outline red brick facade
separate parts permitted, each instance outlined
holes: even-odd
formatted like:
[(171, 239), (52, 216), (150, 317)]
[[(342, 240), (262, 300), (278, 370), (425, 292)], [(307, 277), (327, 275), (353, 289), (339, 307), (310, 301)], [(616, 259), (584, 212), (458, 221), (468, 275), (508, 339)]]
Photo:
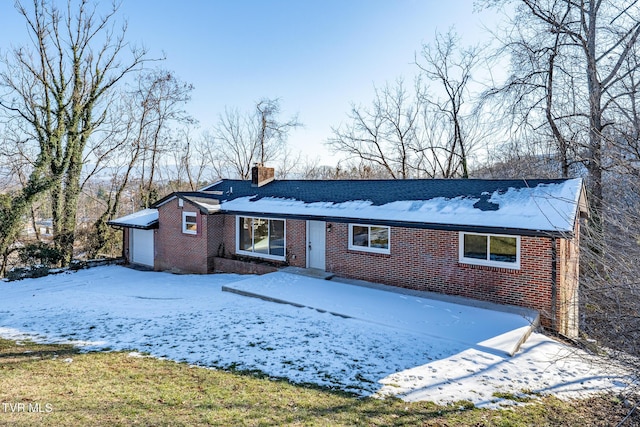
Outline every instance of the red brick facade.
[(307, 256), (307, 225), (305, 220), (286, 220), (286, 241), (287, 249), (286, 254), (289, 265), (306, 268), (307, 264), (306, 258)]
[[(158, 221), (159, 227), (155, 231), (155, 258), (154, 269), (181, 273), (186, 272), (203, 274), (209, 272), (209, 252), (211, 239), (207, 239), (209, 222), (213, 225), (219, 220), (216, 216), (204, 215), (194, 206), (184, 201), (184, 207), (179, 206), (178, 199), (173, 199), (158, 208)], [(190, 212), (195, 214), (197, 219), (197, 234), (185, 234), (182, 230), (182, 212)], [(210, 234), (215, 234), (215, 226), (214, 231)]]
[(563, 334), (569, 336), (576, 336), (579, 328), (578, 309), (579, 267), (579, 224), (577, 221), (574, 231), (575, 238), (571, 239), (558, 239), (557, 256), (558, 264), (557, 285), (558, 301), (556, 308), (557, 311), (556, 316), (557, 322), (555, 330)]
[[(339, 276), (376, 282), (407, 288), (456, 295), (499, 303), (533, 308), (540, 311), (543, 326), (554, 327), (564, 333), (571, 330), (577, 295), (578, 241), (542, 237), (520, 237), (520, 269), (511, 269), (464, 264), (459, 262), (459, 233), (455, 231), (428, 230), (424, 229), (390, 227), (390, 255), (350, 250), (348, 246), (348, 223), (330, 223), (330, 231), (326, 232), (326, 270)], [(155, 232), (155, 269), (180, 272), (207, 273), (222, 269), (229, 263), (220, 262), (217, 269), (214, 261), (216, 257), (248, 259), (245, 255), (236, 255), (236, 216), (223, 214), (203, 215), (185, 201), (183, 209), (178, 206), (178, 201), (174, 199), (159, 207), (159, 227)], [(280, 262), (266, 261), (274, 265), (290, 265), (306, 268), (307, 223), (303, 220), (286, 220), (286, 261)], [(182, 233), (182, 210), (198, 213), (198, 235), (191, 235)], [(556, 322), (551, 321), (555, 313)]]
[[(201, 213), (185, 200), (183, 208), (179, 206), (176, 198), (166, 203), (158, 208), (159, 218), (159, 227), (155, 232), (155, 269), (162, 271), (172, 271), (180, 273), (198, 273), (203, 274), (222, 270), (215, 266), (215, 258), (246, 258), (246, 255), (236, 254), (236, 216), (222, 214), (206, 215)], [(306, 267), (306, 220), (287, 220), (286, 225), (286, 261), (265, 261), (277, 265), (288, 265)], [(198, 220), (198, 231), (196, 235), (182, 233), (182, 211), (196, 213)]]
[(332, 232), (327, 234), (327, 270), (344, 277), (367, 280), (411, 289), (428, 291), (538, 309), (548, 324), (551, 315), (552, 239), (536, 237), (521, 237), (521, 267), (517, 270), (459, 263), (459, 233), (455, 231), (445, 231), (392, 227), (390, 231), (390, 254), (378, 254), (348, 249), (348, 224), (333, 223)]
[(129, 228), (123, 228), (123, 233), (122, 240), (123, 238), (122, 247), (122, 255), (124, 259), (128, 262), (131, 260), (130, 247), (130, 235), (131, 229)]

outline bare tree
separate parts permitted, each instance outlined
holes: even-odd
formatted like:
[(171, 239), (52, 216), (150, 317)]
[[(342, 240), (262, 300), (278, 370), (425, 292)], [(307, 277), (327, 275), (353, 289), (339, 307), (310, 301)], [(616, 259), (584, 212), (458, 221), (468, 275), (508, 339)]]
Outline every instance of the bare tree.
[[(589, 340), (589, 344), (619, 361), (623, 361), (636, 375), (640, 375), (640, 284), (640, 269), (638, 263), (640, 256), (640, 181), (637, 176), (630, 175), (624, 170), (619, 173), (608, 172), (604, 175), (605, 197), (603, 208), (605, 238), (599, 252), (595, 252), (586, 246), (580, 253), (584, 274), (581, 273), (580, 296), (581, 329)], [(592, 240), (589, 227), (583, 239)], [(637, 383), (633, 392), (638, 393)]]
[(387, 84), (381, 89), (375, 89), (375, 96), (371, 108), (361, 107), (353, 105), (349, 114), (350, 123), (332, 129), (333, 135), (327, 142), (330, 149), (335, 153), (345, 153), (349, 159), (357, 159), (366, 163), (383, 168), (388, 176), (394, 179), (406, 179), (412, 177), (415, 169), (418, 145), (416, 139), (420, 113), (420, 99), (422, 91), (422, 84), (417, 80), (415, 84), (415, 93), (409, 94), (402, 79), (398, 79), (394, 86)]
[(173, 73), (163, 70), (158, 70), (141, 76), (138, 87), (138, 107), (141, 111), (134, 117), (139, 117), (137, 126), (139, 138), (136, 144), (142, 144), (139, 166), (141, 207), (147, 208), (158, 195), (154, 187), (157, 170), (162, 154), (172, 145), (171, 134), (171, 124), (192, 123), (193, 119), (182, 109), (182, 105), (189, 101), (193, 85), (180, 81)]
[[(637, 62), (629, 59), (634, 56), (640, 31), (640, 5), (634, 0), (615, 1), (599, 0), (587, 0), (580, 2), (568, 0), (520, 0), (512, 27), (517, 29), (520, 36), (516, 40), (506, 39), (510, 45), (530, 52), (548, 59), (537, 63), (527, 63), (522, 74), (515, 73), (508, 85), (532, 85), (535, 78), (544, 90), (543, 103), (547, 120), (560, 147), (561, 154), (568, 152), (564, 146), (574, 144), (588, 173), (588, 182), (591, 205), (591, 226), (602, 231), (603, 187), (603, 175), (606, 170), (607, 162), (604, 152), (611, 134), (607, 131), (621, 116), (614, 110), (618, 101), (629, 96), (624, 90), (620, 90), (633, 72)], [(514, 102), (531, 101), (526, 98), (518, 97)], [(555, 126), (560, 122), (569, 123), (563, 127)], [(534, 37), (533, 30), (544, 37)], [(536, 40), (535, 45), (529, 40)]]
[[(260, 148), (256, 123), (237, 109), (225, 108), (225, 112), (219, 116), (218, 121), (213, 132), (204, 135), (210, 146), (211, 161), (220, 176), (236, 176), (242, 179), (249, 179), (252, 165), (257, 162)], [(270, 160), (271, 152), (265, 152), (263, 157), (265, 161)]]
[(260, 163), (264, 164), (266, 161), (267, 150), (273, 150), (273, 147), (283, 147), (286, 143), (289, 133), (291, 130), (301, 126), (296, 115), (285, 121), (280, 121), (279, 116), (281, 113), (280, 100), (263, 98), (256, 105), (256, 116), (260, 123), (258, 136), (260, 147)]
[(37, 152), (28, 183), (12, 201), (12, 215), (5, 224), (0, 246), (1, 253), (12, 243), (20, 227), (23, 215), (35, 199), (43, 193), (48, 193), (51, 197), (55, 241), (66, 263), (72, 258), (77, 208), (83, 164), (83, 152), (95, 130), (103, 124), (109, 107), (108, 99), (114, 88), (125, 76), (134, 71), (145, 61), (145, 50), (133, 50), (130, 57), (124, 63), (124, 51), (128, 46), (124, 39), (125, 29), (114, 31), (112, 23), (117, 10), (115, 6), (102, 16), (84, 0), (76, 4), (70, 0), (64, 13), (57, 8), (54, 1), (34, 0), (32, 11), (17, 1), (17, 12), (25, 19), (33, 44), (31, 48), (23, 47), (14, 49), (11, 56), (3, 61), (4, 68), (0, 73), (0, 84), (10, 95), (0, 101), (0, 106), (9, 117), (22, 123), (21, 129), (29, 140), (36, 142)]
[[(118, 128), (108, 133), (111, 145), (101, 144), (111, 148), (94, 157), (95, 165), (106, 165), (106, 154), (111, 155), (111, 164), (117, 172), (113, 176), (112, 185), (104, 210), (94, 224), (95, 234), (91, 252), (95, 256), (110, 242), (112, 235), (107, 224), (119, 211), (123, 194), (130, 189), (132, 178), (137, 177), (139, 205), (146, 208), (154, 197), (154, 179), (163, 149), (169, 145), (168, 136), (172, 125), (178, 123), (191, 122), (190, 118), (180, 107), (190, 99), (191, 85), (180, 81), (171, 73), (160, 69), (148, 71), (138, 75), (137, 85), (134, 89), (122, 94), (117, 113), (111, 123)], [(128, 160), (123, 166), (122, 159)]]
[(294, 154), (289, 146), (285, 146), (277, 164), (276, 169), (276, 175), (278, 179), (287, 179), (296, 174), (300, 168), (302, 160), (302, 155), (299, 151), (297, 154)]
[(168, 163), (165, 168), (170, 191), (194, 191), (203, 186), (206, 173), (208, 169), (207, 155), (205, 147), (201, 138), (194, 138), (188, 128), (184, 128), (177, 131), (175, 142), (170, 151), (172, 155), (167, 159)]
[[(402, 79), (398, 79), (394, 85), (387, 84), (381, 89), (376, 88), (373, 102), (370, 108), (352, 105), (348, 123), (332, 129), (333, 135), (327, 142), (333, 152), (346, 154), (348, 159), (367, 163), (372, 169), (383, 168), (389, 178), (398, 179), (432, 177), (469, 177), (469, 160), (477, 142), (482, 139), (482, 114), (473, 110), (472, 75), (478, 65), (481, 49), (477, 47), (461, 48), (456, 34), (451, 30), (445, 34), (437, 33), (433, 45), (425, 44), (415, 61), (420, 73), (411, 90), (407, 89)], [(423, 82), (434, 83), (428, 89)]]
[[(472, 80), (472, 74), (479, 61), (481, 50), (478, 46), (463, 48), (459, 47), (459, 38), (452, 29), (445, 34), (436, 33), (434, 43), (423, 45), (420, 59), (416, 58), (416, 64), (427, 79), (437, 85), (437, 90), (444, 95), (439, 96), (432, 93), (422, 95), (425, 106), (425, 129), (440, 131), (440, 135), (430, 134), (433, 138), (423, 138), (428, 147), (421, 147), (422, 152), (429, 152), (432, 156), (432, 164), (438, 164), (442, 177), (452, 177), (458, 175), (458, 166), (461, 170), (459, 174), (462, 178), (469, 178), (469, 152), (473, 141), (471, 137), (472, 120), (479, 114), (472, 112), (470, 107), (465, 105), (472, 99), (469, 86)], [(437, 155), (437, 150), (443, 150), (446, 154), (441, 162), (442, 156)], [(442, 139), (446, 139), (446, 143), (442, 145)], [(430, 127), (428, 123), (436, 124)]]
[[(568, 0), (541, 1), (519, 0), (516, 15), (503, 39), (508, 53), (512, 56), (512, 71), (506, 83), (492, 93), (501, 97), (515, 121), (513, 126), (529, 129), (530, 134), (520, 133), (518, 152), (525, 153), (544, 138), (553, 147), (556, 170), (566, 176), (575, 173), (586, 175), (591, 214), (587, 227), (582, 227), (580, 262), (580, 278), (581, 330), (590, 338), (626, 360), (636, 373), (640, 372), (637, 356), (640, 352), (639, 330), (640, 256), (640, 187), (640, 158), (638, 150), (638, 104), (639, 74), (638, 38), (640, 34), (640, 4), (634, 0), (611, 1), (603, 0), (587, 0), (579, 2)], [(533, 164), (543, 159), (539, 155), (528, 161)], [(626, 357), (623, 353), (631, 353), (634, 357)]]
[[(571, 166), (579, 161), (578, 135), (584, 130), (574, 118), (579, 116), (579, 96), (572, 78), (573, 73), (572, 64), (564, 63), (562, 56), (568, 37), (557, 32), (550, 34), (545, 23), (535, 21), (520, 25), (514, 20), (506, 38), (500, 40), (505, 44), (499, 50), (498, 55), (508, 55), (511, 63), (511, 73), (503, 84), (490, 88), (483, 97), (483, 101), (489, 100), (494, 101), (490, 108), (495, 111), (501, 109), (503, 114), (509, 118), (503, 125), (512, 129), (510, 137), (504, 150), (517, 155), (525, 154), (529, 159), (538, 156), (546, 158), (550, 151), (560, 164), (559, 172), (565, 177), (569, 176)], [(558, 19), (567, 19), (566, 9)], [(514, 145), (513, 140), (521, 143)]]
[(210, 147), (211, 161), (220, 176), (236, 176), (242, 179), (249, 179), (253, 163), (265, 163), (282, 157), (286, 152), (286, 142), (290, 131), (302, 125), (296, 116), (283, 120), (279, 117), (281, 113), (279, 100), (263, 99), (256, 103), (255, 112), (243, 113), (237, 109), (227, 108), (219, 117), (213, 133), (205, 135)]

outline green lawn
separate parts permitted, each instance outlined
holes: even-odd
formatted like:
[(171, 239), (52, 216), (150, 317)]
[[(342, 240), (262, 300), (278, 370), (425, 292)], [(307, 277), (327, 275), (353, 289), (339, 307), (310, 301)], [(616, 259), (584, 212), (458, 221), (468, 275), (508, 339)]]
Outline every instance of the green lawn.
[(550, 398), (522, 407), (497, 411), (476, 409), (463, 402), (450, 406), (438, 406), (428, 402), (408, 403), (395, 399), (380, 400), (353, 396), (345, 393), (268, 378), (258, 373), (219, 371), (151, 358), (137, 358), (121, 352), (79, 353), (71, 346), (11, 342), (0, 338), (0, 425), (264, 425), (361, 425), (508, 426), (533, 426), (556, 425), (569, 426), (614, 425), (629, 412), (617, 399), (605, 396), (569, 403)]

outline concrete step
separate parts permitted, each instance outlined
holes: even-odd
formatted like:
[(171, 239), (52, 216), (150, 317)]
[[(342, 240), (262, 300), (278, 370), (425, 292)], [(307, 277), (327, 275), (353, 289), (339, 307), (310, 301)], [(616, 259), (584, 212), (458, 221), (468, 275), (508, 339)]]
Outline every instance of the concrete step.
[(304, 268), (298, 267), (289, 266), (279, 269), (280, 271), (292, 274), (296, 274), (319, 279), (328, 280), (332, 279), (335, 275), (332, 273), (327, 272), (323, 270), (311, 268)]

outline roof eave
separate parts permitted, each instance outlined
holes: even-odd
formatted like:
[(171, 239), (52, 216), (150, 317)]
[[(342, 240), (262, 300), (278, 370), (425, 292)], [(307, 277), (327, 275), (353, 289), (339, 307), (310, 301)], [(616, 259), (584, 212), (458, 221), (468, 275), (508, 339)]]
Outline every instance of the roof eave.
[[(166, 204), (175, 199), (180, 199), (186, 202), (192, 206), (196, 208), (203, 214), (211, 214), (215, 213), (220, 209), (211, 209), (190, 198), (193, 197), (181, 192), (174, 192), (157, 201), (150, 206), (153, 208), (158, 208)], [(204, 197), (207, 196), (215, 196), (215, 194), (210, 194), (204, 193), (199, 197), (202, 197), (214, 199), (214, 197)]]
[(573, 230), (542, 230), (489, 226), (468, 225), (437, 223), (374, 219), (368, 219), (332, 216), (318, 216), (294, 214), (278, 214), (270, 212), (264, 212), (256, 211), (252, 212), (227, 210), (222, 210), (218, 213), (234, 215), (244, 215), (271, 218), (310, 220), (343, 223), (354, 223), (370, 225), (383, 225), (395, 227), (413, 228), (437, 230), (450, 231), (460, 231), (491, 234), (497, 234), (514, 235), (535, 237), (562, 238), (573, 238)]
[(130, 228), (147, 230), (152, 229), (157, 229), (159, 225), (159, 221), (155, 219), (152, 223), (144, 225), (131, 224), (127, 223), (122, 223), (115, 221), (108, 221), (107, 224), (113, 227)]

